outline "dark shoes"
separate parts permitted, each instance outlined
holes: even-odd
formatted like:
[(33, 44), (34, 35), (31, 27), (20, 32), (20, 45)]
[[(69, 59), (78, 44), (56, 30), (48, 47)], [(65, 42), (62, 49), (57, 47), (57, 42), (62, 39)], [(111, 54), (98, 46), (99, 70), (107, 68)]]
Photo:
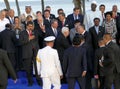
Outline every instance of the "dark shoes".
[(29, 81), (28, 84), (28, 86), (32, 86), (33, 85), (33, 81)]

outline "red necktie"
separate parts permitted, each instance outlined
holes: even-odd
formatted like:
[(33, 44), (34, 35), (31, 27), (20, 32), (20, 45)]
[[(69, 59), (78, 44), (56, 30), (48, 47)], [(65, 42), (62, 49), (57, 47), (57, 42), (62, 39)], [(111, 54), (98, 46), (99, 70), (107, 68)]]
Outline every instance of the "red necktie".
[(29, 36), (32, 36), (32, 31), (29, 31)]

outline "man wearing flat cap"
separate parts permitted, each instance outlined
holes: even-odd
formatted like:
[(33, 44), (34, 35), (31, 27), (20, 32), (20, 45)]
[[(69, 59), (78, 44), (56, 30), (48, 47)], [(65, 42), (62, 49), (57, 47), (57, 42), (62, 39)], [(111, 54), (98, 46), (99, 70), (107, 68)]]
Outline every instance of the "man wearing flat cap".
[(85, 13), (84, 22), (86, 30), (88, 31), (90, 27), (92, 27), (94, 24), (93, 20), (95, 19), (93, 18), (99, 18), (100, 20), (100, 26), (102, 23), (102, 15), (100, 11), (96, 10), (97, 6), (97, 2), (96, 1), (92, 1), (91, 4), (91, 10), (86, 11)]
[(60, 89), (61, 86), (60, 81), (60, 77), (61, 79), (63, 75), (59, 59), (58, 55), (57, 50), (53, 49), (52, 47), (54, 46), (54, 42), (55, 38), (54, 36), (49, 36), (44, 39), (44, 40), (46, 43), (46, 47), (43, 47), (45, 48), (39, 50), (37, 56), (37, 62), (39, 62), (37, 66), (38, 67), (37, 70), (38, 68), (38, 73), (41, 77), (43, 82), (43, 89), (51, 89), (51, 85), (53, 85), (54, 89)]

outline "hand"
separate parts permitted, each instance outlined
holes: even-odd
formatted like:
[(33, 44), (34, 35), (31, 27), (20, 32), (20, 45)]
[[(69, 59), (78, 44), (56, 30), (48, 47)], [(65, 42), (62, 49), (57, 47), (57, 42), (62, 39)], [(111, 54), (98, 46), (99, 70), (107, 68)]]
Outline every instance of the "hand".
[(86, 75), (86, 71), (83, 71), (82, 73), (82, 77), (85, 77)]
[(61, 74), (60, 79), (63, 79), (63, 75), (62, 76)]
[(35, 39), (35, 36), (33, 35), (31, 36), (29, 36), (29, 40), (31, 40)]
[(45, 32), (45, 25), (40, 25), (41, 30), (44, 32)]
[(94, 78), (97, 79), (100, 77), (98, 75), (94, 75)]
[(14, 80), (14, 83), (18, 82), (17, 81), (17, 80), (18, 79)]
[(102, 68), (103, 66), (102, 62), (99, 62), (99, 64)]

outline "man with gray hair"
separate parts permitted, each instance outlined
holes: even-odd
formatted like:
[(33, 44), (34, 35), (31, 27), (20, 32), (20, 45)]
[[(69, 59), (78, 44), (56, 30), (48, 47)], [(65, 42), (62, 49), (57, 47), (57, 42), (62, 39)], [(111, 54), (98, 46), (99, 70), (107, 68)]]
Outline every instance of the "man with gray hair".
[(62, 29), (58, 28), (58, 20), (54, 19), (52, 20), (51, 21), (51, 27), (47, 28), (46, 31), (46, 36), (53, 36), (57, 37), (61, 30)]
[(5, 26), (8, 22), (9, 24), (9, 20), (5, 17), (6, 14), (4, 10), (1, 10), (0, 13), (0, 32), (4, 30), (5, 30)]
[[(67, 27), (63, 27), (60, 34), (58, 35), (55, 41), (55, 48), (57, 49), (60, 61), (60, 62), (62, 66), (63, 59), (63, 55), (65, 50), (69, 47), (70, 47), (70, 43), (68, 39), (69, 33), (69, 28)], [(65, 73), (64, 75), (63, 73), (64, 77), (61, 81), (62, 83), (66, 83)]]

